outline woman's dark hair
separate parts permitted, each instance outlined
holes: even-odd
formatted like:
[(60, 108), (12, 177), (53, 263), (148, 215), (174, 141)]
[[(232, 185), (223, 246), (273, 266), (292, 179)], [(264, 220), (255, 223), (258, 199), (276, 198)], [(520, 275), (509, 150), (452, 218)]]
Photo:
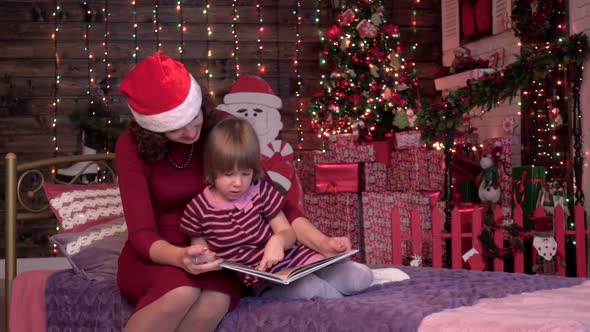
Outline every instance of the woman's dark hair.
[[(136, 144), (139, 155), (146, 161), (153, 162), (160, 160), (165, 157), (168, 150), (167, 144), (169, 140), (164, 134), (151, 131), (143, 128), (135, 121), (131, 121), (129, 125), (129, 129)], [(216, 113), (215, 105), (211, 97), (205, 92), (209, 91), (199, 82), (203, 94), (202, 98), (201, 111), (203, 112), (204, 120), (200, 139), (212, 128), (216, 121), (215, 113)]]

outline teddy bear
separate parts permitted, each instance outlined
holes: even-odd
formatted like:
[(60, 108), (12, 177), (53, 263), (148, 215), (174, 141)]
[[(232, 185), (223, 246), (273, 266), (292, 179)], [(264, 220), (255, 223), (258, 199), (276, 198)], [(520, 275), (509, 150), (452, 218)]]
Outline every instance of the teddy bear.
[(458, 47), (453, 50), (454, 57), (453, 61), (449, 70), (451, 74), (457, 73), (462, 65), (462, 63), (466, 60), (471, 58), (471, 51), (469, 48), (465, 47)]
[(261, 150), (263, 167), (277, 188), (292, 202), (297, 202), (301, 209), (303, 205), (303, 189), (295, 171), (293, 149), (288, 142), (279, 139), (279, 133), (283, 126), (279, 110), (282, 106), (282, 101), (274, 92), (268, 83), (261, 77), (254, 75), (243, 75), (237, 79), (223, 99), (223, 103), (216, 106), (218, 110), (246, 119), (251, 123), (258, 135)]
[[(484, 155), (480, 160), (481, 172), (476, 179), (476, 183), (478, 186), (478, 195), (485, 209), (486, 213), (493, 213), (493, 206), (499, 201), (501, 193), (499, 179), (499, 175), (497, 165), (499, 156), (502, 153), (498, 151), (492, 151), (492, 153)], [(498, 146), (493, 149), (497, 150)]]

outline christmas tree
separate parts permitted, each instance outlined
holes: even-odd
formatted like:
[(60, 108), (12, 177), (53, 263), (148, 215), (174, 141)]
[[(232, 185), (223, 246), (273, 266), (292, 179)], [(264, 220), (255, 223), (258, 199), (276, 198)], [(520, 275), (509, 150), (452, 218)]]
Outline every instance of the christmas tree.
[(330, 27), (322, 41), (321, 67), (325, 72), (320, 83), (323, 89), (312, 97), (309, 112), (312, 117), (311, 128), (322, 136), (344, 133), (359, 133), (360, 139), (368, 141), (387, 139), (395, 132), (414, 128), (414, 122), (419, 108), (418, 83), (410, 66), (403, 57), (398, 27), (387, 22), (385, 9), (381, 2), (376, 0), (340, 1), (336, 23)]

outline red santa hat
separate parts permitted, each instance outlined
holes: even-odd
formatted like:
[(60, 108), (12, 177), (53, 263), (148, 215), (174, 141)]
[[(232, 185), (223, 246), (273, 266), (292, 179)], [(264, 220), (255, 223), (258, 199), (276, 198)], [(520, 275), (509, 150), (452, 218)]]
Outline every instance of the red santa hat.
[(268, 83), (260, 77), (253, 75), (244, 75), (237, 79), (233, 85), (229, 93), (224, 96), (224, 104), (242, 103), (255, 104), (259, 104), (278, 109), (282, 107), (282, 100), (278, 97), (276, 95)]
[(202, 97), (201, 89), (195, 79), (186, 69), (183, 64), (174, 60), (159, 51), (153, 56), (149, 56), (130, 71), (125, 77), (118, 92), (127, 96), (128, 105), (136, 121), (141, 127), (154, 132), (166, 132), (178, 129), (186, 125), (198, 115), (201, 109)]

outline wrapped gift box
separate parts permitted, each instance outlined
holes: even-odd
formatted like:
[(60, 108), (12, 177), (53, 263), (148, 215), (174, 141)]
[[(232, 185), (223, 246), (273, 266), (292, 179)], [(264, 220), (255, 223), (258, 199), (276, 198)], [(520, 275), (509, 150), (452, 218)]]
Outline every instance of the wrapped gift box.
[(294, 162), (295, 166), (295, 170), (301, 182), (304, 193), (310, 193), (315, 191), (315, 170), (316, 156), (322, 153), (319, 151), (298, 151)]
[(522, 206), (525, 224), (530, 230), (531, 228), (529, 217), (535, 210), (538, 196), (540, 191), (545, 184), (546, 174), (546, 168), (543, 166), (521, 166), (512, 168), (512, 189), (514, 193), (512, 197), (514, 205), (518, 204)]
[(339, 134), (329, 136), (328, 141), (328, 151), (325, 152), (326, 158), (331, 161), (327, 162), (338, 163), (349, 163), (372, 162), (376, 161), (376, 154), (375, 147), (371, 144), (366, 143), (360, 144), (358, 141), (358, 136), (351, 134)]
[[(333, 195), (324, 195), (312, 193), (304, 194), (304, 213), (315, 226), (326, 235), (331, 236), (346, 236), (351, 240), (353, 248), (359, 248), (362, 252), (359, 228), (360, 223), (359, 204), (359, 195), (356, 193), (340, 193)], [(356, 254), (352, 258), (359, 260), (360, 255)]]
[(501, 191), (501, 195), (499, 203), (502, 208), (504, 216), (512, 216), (512, 137), (498, 137), (484, 140), (483, 145), (483, 153), (490, 153), (495, 146), (500, 146), (502, 149), (502, 165), (496, 165), (498, 171)]
[(412, 130), (408, 131), (399, 132), (395, 133), (395, 145), (396, 149), (411, 149), (425, 146), (420, 140), (421, 136), (421, 132), (416, 130)]
[(315, 192), (319, 194), (332, 194), (349, 192), (350, 193), (355, 193), (359, 191), (359, 164), (333, 164), (315, 163)]
[[(409, 239), (410, 235), (410, 215), (412, 210), (416, 210), (420, 215), (421, 228), (424, 234), (428, 239), (423, 240), (422, 247), (422, 253), (416, 253), (421, 255), (425, 261), (431, 260), (432, 245), (431, 236), (431, 222), (432, 204), (434, 200), (431, 193), (401, 192), (362, 192), (362, 202), (363, 232), (365, 248), (365, 259), (367, 264), (388, 264), (392, 263), (392, 225), (391, 217), (393, 207), (400, 207), (402, 238), (406, 237)], [(411, 253), (411, 240), (406, 240), (402, 244), (403, 256), (408, 258), (415, 253)]]
[(392, 154), (391, 171), (391, 191), (436, 191), (443, 190), (444, 186), (444, 165), (443, 152), (438, 150), (423, 148), (416, 148), (412, 149), (397, 150)]
[(362, 164), (361, 179), (361, 190), (371, 192), (382, 192), (387, 191), (391, 188), (391, 184), (390, 167), (382, 163), (376, 162), (372, 163), (366, 163)]

